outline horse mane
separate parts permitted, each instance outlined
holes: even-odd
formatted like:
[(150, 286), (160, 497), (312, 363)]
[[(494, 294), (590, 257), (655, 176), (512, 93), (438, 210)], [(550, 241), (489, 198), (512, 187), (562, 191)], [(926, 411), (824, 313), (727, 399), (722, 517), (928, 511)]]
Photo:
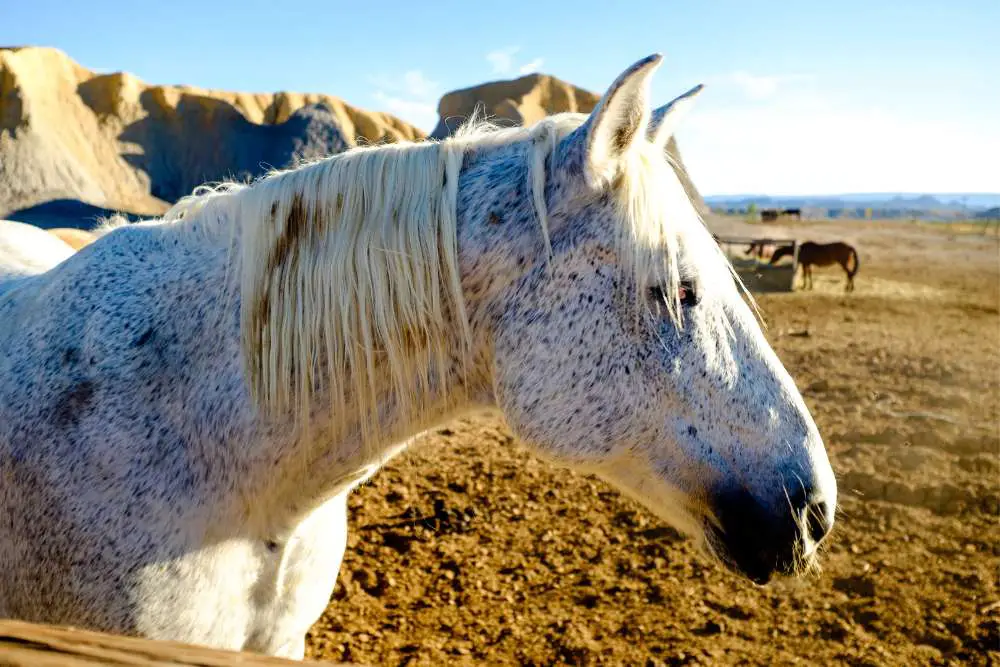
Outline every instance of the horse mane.
[[(467, 150), (523, 143), (526, 149), (528, 183), (544, 246), (551, 252), (546, 198), (547, 171), (553, 168), (559, 142), (588, 118), (582, 114), (557, 114), (527, 128), (500, 128), (474, 116), (451, 137), (439, 141), (405, 142), (357, 148), (287, 170), (272, 172), (250, 185), (232, 183), (200, 188), (170, 208), (163, 221), (184, 221), (186, 227), (210, 234), (230, 230), (240, 262), (241, 344), (250, 396), (265, 411), (291, 411), (307, 424), (315, 388), (328, 392), (336, 415), (350, 404), (362, 415), (362, 441), (378, 436), (377, 368), (387, 369), (395, 406), (410, 417), (419, 417), (422, 397), (452, 395), (446, 386), (458, 361), (460, 372), (467, 370), (472, 342), (461, 286), (457, 247), (457, 200), (459, 175)], [(640, 285), (655, 279), (676, 295), (679, 282), (676, 215), (698, 215), (665, 156), (650, 143), (635, 147), (611, 189), (623, 223), (619, 241), (623, 266)], [(667, 306), (679, 317), (677, 300)]]

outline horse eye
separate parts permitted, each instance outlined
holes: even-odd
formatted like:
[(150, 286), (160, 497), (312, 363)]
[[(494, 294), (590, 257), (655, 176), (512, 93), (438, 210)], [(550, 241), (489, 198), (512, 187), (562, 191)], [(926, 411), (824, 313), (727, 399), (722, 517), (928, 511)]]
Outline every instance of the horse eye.
[(691, 281), (684, 280), (679, 284), (679, 299), (682, 304), (687, 307), (691, 307), (698, 304), (700, 302), (700, 298)]
[[(687, 280), (683, 280), (678, 285), (678, 301), (685, 307), (691, 307), (698, 304), (700, 300), (692, 282)], [(648, 298), (653, 302), (657, 304), (666, 304), (665, 288), (659, 284), (648, 289)]]

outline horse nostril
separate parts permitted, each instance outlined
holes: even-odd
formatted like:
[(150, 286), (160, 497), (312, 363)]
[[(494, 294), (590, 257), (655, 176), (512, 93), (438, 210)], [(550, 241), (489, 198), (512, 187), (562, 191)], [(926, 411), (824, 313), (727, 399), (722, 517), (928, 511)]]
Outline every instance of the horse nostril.
[(806, 515), (808, 531), (809, 535), (814, 542), (818, 543), (829, 533), (832, 528), (832, 521), (828, 516), (828, 505), (825, 500), (821, 500), (810, 503), (806, 508)]

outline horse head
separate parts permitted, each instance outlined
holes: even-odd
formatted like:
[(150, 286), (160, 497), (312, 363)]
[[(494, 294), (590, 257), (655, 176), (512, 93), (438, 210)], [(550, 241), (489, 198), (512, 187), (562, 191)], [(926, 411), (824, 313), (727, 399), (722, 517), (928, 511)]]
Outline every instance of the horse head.
[(563, 115), (529, 131), (529, 141), (469, 151), (462, 171), (458, 197), (458, 240), (463, 286), (470, 316), (484, 339), (496, 402), (515, 434), (542, 458), (604, 478), (671, 523), (700, 538), (720, 560), (755, 581), (765, 582), (776, 573), (793, 573), (813, 561), (817, 546), (833, 526), (837, 485), (821, 438), (799, 391), (767, 341), (731, 274), (731, 267), (690, 202), (663, 150), (682, 112), (689, 107), (700, 87), (655, 112), (648, 107), (650, 78), (662, 58), (652, 55), (629, 68), (613, 83), (590, 115)]

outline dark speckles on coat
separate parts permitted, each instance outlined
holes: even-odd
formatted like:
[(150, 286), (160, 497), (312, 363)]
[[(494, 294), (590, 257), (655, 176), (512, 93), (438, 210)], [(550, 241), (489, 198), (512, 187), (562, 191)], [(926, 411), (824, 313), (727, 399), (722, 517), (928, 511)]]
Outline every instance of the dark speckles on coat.
[(52, 419), (59, 428), (65, 428), (77, 423), (92, 403), (96, 389), (95, 383), (89, 380), (82, 380), (65, 391), (58, 399), (53, 411)]
[(68, 367), (79, 363), (80, 359), (80, 352), (78, 348), (74, 347), (69, 347), (64, 350), (62, 358), (62, 364)]
[(154, 333), (154, 329), (151, 327), (145, 330), (140, 336), (136, 338), (132, 344), (133, 347), (140, 347), (146, 344), (153, 337)]

